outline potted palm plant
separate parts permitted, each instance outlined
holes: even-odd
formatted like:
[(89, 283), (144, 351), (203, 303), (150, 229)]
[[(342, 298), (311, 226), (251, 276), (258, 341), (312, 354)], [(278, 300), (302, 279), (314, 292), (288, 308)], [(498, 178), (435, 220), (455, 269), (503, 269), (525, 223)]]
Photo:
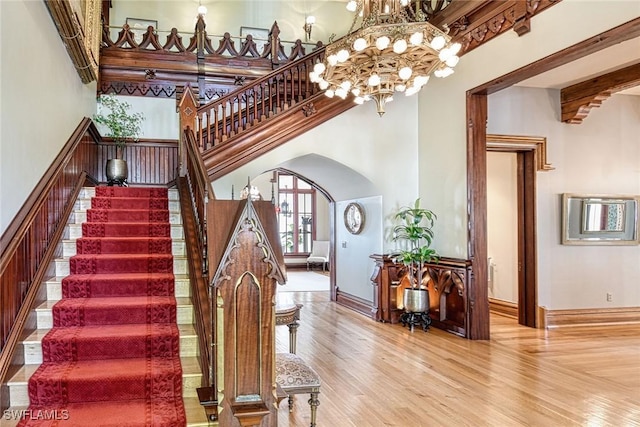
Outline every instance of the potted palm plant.
[(394, 227), (392, 239), (403, 242), (402, 249), (393, 255), (396, 262), (400, 262), (406, 267), (406, 276), (411, 286), (403, 290), (403, 305), (406, 313), (428, 313), (429, 299), (425, 274), (425, 264), (431, 262), (437, 262), (439, 256), (436, 250), (430, 247), (434, 236), (433, 227), (437, 217), (434, 212), (420, 207), (420, 198), (417, 198), (412, 206), (401, 207), (395, 216), (395, 220), (401, 220), (401, 224)]
[[(107, 131), (106, 136), (111, 137), (116, 147), (116, 159), (107, 159), (106, 170), (106, 174), (109, 186), (116, 184), (123, 186), (127, 186), (128, 171), (126, 162), (123, 158), (125, 146), (127, 142), (137, 142), (142, 132), (141, 126), (145, 119), (143, 112), (131, 113), (131, 105), (128, 103), (117, 98), (112, 94), (106, 95), (102, 94), (98, 99), (99, 107), (99, 112), (93, 116), (93, 120), (97, 123), (106, 127)], [(108, 110), (107, 114), (104, 110)]]

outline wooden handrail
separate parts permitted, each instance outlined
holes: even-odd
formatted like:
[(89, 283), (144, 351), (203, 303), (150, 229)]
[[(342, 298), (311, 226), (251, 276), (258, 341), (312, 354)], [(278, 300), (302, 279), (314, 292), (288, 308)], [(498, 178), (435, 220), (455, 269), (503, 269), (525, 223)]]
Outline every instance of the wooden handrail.
[(192, 129), (188, 128), (183, 132), (182, 145), (184, 156), (183, 170), (178, 181), (181, 197), (181, 202), (187, 249), (188, 263), (190, 271), (191, 290), (192, 300), (195, 311), (195, 327), (199, 338), (200, 358), (200, 365), (203, 375), (202, 387), (211, 387), (215, 390), (216, 349), (212, 345), (215, 341), (215, 328), (213, 328), (213, 308), (210, 294), (207, 237), (207, 206), (210, 200), (215, 199), (213, 190), (207, 176), (202, 160), (195, 143), (195, 139)]
[[(326, 48), (322, 46), (309, 54), (295, 61), (282, 66), (269, 74), (253, 81), (249, 84), (231, 93), (198, 108), (195, 119), (196, 140), (200, 151), (205, 152), (209, 149), (225, 142), (233, 136), (266, 120), (321, 91), (317, 85), (308, 79), (308, 74), (316, 63), (323, 60)], [(191, 123), (182, 125), (183, 129)]]
[(67, 221), (79, 192), (87, 180), (94, 183), (98, 172), (97, 143), (102, 139), (90, 118), (84, 118), (73, 133), (0, 239), (1, 254), (0, 259), (0, 384), (4, 382), (8, 370), (12, 362), (14, 351), (25, 326), (30, 311), (38, 302), (40, 285), (55, 254)]

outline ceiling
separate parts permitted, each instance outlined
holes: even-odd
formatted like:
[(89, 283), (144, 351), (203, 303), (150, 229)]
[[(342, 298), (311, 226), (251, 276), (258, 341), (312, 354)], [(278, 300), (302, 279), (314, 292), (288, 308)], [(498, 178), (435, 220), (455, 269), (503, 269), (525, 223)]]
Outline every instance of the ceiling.
[[(518, 83), (517, 86), (560, 89), (578, 83), (640, 62), (640, 38), (636, 38), (618, 44), (554, 69)], [(635, 87), (618, 93), (618, 94), (635, 95), (640, 96), (640, 86)]]

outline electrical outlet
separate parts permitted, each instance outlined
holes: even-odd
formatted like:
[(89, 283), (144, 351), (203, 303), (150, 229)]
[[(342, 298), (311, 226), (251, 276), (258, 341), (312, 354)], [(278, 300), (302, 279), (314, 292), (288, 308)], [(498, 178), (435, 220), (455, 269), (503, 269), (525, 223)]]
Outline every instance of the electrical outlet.
[(612, 293), (607, 293), (606, 296), (606, 301), (608, 302), (612, 302)]

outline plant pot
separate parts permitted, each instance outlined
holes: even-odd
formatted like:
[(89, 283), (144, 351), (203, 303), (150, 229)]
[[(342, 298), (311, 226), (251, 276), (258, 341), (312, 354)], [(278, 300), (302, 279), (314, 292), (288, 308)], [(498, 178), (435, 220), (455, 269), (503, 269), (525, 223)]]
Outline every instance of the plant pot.
[(106, 174), (109, 186), (116, 184), (120, 186), (127, 186), (128, 170), (127, 164), (125, 160), (119, 159), (108, 159), (106, 165)]
[(403, 293), (403, 302), (405, 311), (409, 313), (418, 313), (427, 312), (429, 307), (429, 295), (427, 289), (416, 289), (406, 288)]

